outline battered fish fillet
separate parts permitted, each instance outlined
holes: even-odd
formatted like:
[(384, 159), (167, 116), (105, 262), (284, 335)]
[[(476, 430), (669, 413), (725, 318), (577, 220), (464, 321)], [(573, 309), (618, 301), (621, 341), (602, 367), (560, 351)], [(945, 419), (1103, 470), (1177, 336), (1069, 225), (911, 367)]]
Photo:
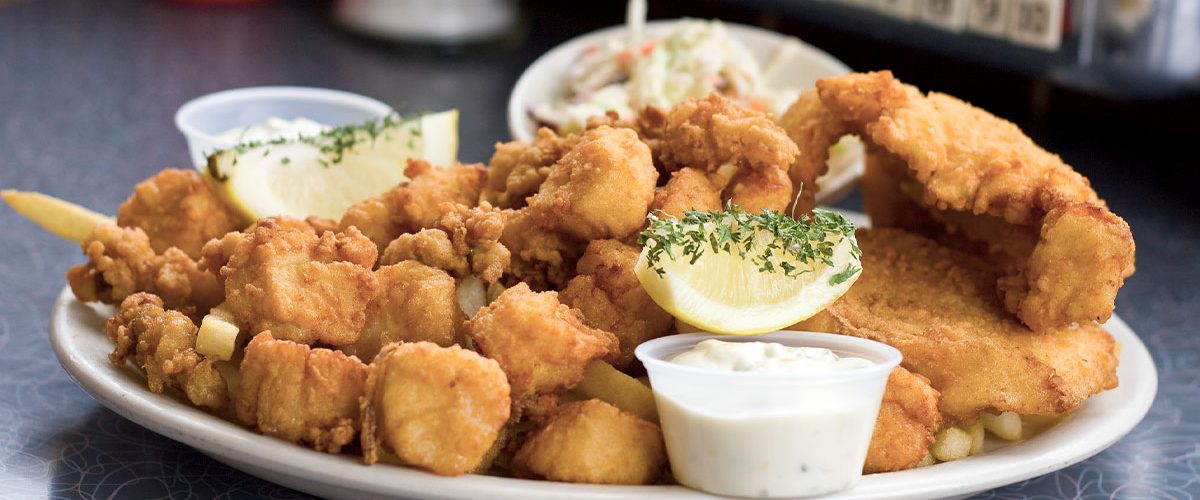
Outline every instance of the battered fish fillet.
[(409, 180), (380, 195), (351, 206), (343, 216), (339, 224), (341, 231), (355, 226), (376, 244), (378, 252), (382, 252), (386, 245), (400, 234), (416, 232), (433, 225), (442, 214), (439, 205), (445, 201), (470, 206), (477, 205), (487, 173), (481, 164), (457, 165), (446, 168), (436, 168), (424, 160), (410, 159), (404, 173)]
[(123, 300), (117, 313), (106, 322), (106, 334), (115, 346), (108, 359), (115, 364), (124, 364), (131, 356), (136, 365), (145, 371), (149, 391), (158, 394), (169, 386), (181, 390), (193, 405), (215, 411), (221, 411), (227, 406), (229, 397), (226, 382), (214, 365), (214, 361), (194, 350), (198, 328), (187, 316), (177, 311), (164, 309), (163, 301), (157, 296), (146, 293), (134, 293)]
[(902, 367), (896, 367), (889, 377), (867, 454), (863, 473), (889, 472), (910, 469), (916, 466), (927, 454), (941, 423), (941, 415), (938, 410), (939, 395), (926, 378), (908, 371)]
[(511, 253), (500, 241), (508, 214), (495, 209), (485, 201), (479, 206), (472, 208), (452, 203), (442, 203), (439, 208), (443, 213), (431, 228), (414, 233), (402, 234), (389, 243), (380, 259), (380, 264), (385, 265), (408, 260), (416, 260), (430, 266), (445, 270), (460, 279), (473, 274), (487, 283), (493, 283), (499, 280), (511, 264)]
[(613, 333), (619, 339), (620, 355), (614, 365), (619, 368), (627, 367), (634, 360), (633, 351), (641, 343), (670, 333), (674, 324), (674, 317), (658, 306), (646, 292), (637, 278), (635, 271), (640, 248), (614, 240), (593, 240), (577, 264), (578, 273), (559, 294), (559, 299), (565, 304), (581, 311), (588, 326)]
[(216, 274), (204, 269), (178, 248), (169, 247), (161, 254), (156, 253), (147, 235), (139, 228), (125, 228), (104, 224), (95, 227), (90, 235), (82, 244), (83, 253), (88, 257), (88, 263), (72, 266), (67, 273), (67, 279), (76, 297), (83, 302), (98, 301), (111, 304), (119, 303), (134, 293), (146, 292), (159, 296), (166, 308), (180, 311), (193, 318), (202, 317), (210, 309), (224, 300), (224, 292)]
[[(615, 115), (590, 121), (589, 126), (608, 124), (633, 128), (650, 147), (658, 164), (669, 174), (686, 167), (705, 171), (711, 183), (721, 191), (723, 200), (731, 200), (748, 211), (756, 213), (764, 209), (786, 211), (792, 203), (793, 186), (787, 172), (800, 152), (785, 130), (776, 125), (770, 115), (737, 104), (715, 93), (704, 99), (688, 99), (666, 111), (652, 107), (644, 108), (632, 123), (621, 122)], [(812, 206), (802, 207), (797, 210), (810, 210)]]
[(557, 292), (534, 292), (523, 282), (506, 290), (490, 304), (479, 311), (465, 325), (468, 334), (482, 354), (497, 361), (508, 377), (514, 404), (519, 408), (528, 404), (528, 400), (537, 394), (556, 394), (570, 389), (582, 379), (585, 366), (593, 359), (613, 360), (619, 352), (618, 338), (611, 333), (586, 326), (581, 312), (559, 303)]
[(375, 271), (381, 291), (366, 307), (366, 320), (358, 340), (353, 344), (342, 348), (343, 352), (357, 356), (361, 359), (372, 360), (386, 344), (399, 341), (408, 342), (428, 341), (441, 346), (451, 346), (465, 339), (462, 324), (466, 318), (457, 302), (455, 279), (444, 271), (413, 261), (406, 261), (391, 265), (383, 265)]
[(672, 173), (666, 185), (657, 189), (650, 207), (651, 212), (677, 218), (682, 218), (684, 213), (689, 210), (708, 211), (716, 211), (722, 209), (722, 204), (720, 191), (708, 181), (703, 171), (697, 169), (685, 167)]
[(210, 184), (211, 180), (194, 170), (174, 169), (164, 169), (154, 176), (138, 184), (131, 195), (118, 209), (117, 224), (123, 227), (138, 227), (146, 233), (154, 250), (160, 254), (172, 247), (180, 249), (192, 259), (197, 259), (204, 244), (211, 239), (220, 237), (226, 233), (243, 229), (248, 224), (224, 202)]
[(229, 255), (219, 272), (225, 281), (225, 302), (239, 325), (253, 333), (269, 330), (278, 338), (305, 344), (322, 343), (335, 346), (347, 346), (356, 341), (364, 324), (366, 306), (379, 292), (379, 283), (371, 269), (376, 259), (376, 249), (370, 240), (353, 227), (342, 233), (323, 232), (319, 237), (305, 222), (281, 217), (260, 219), (247, 233), (234, 233), (205, 247), (205, 253), (210, 262)]
[(562, 233), (583, 241), (608, 238), (627, 238), (641, 228), (653, 197), (658, 174), (653, 165), (649, 148), (639, 140), (637, 134), (630, 130), (600, 127), (585, 132), (580, 141), (552, 166), (547, 177), (536, 194), (530, 200), (526, 210), (539, 226), (548, 230)]
[(515, 454), (512, 465), (516, 476), (577, 483), (618, 484), (636, 485), (653, 483), (662, 473), (667, 463), (666, 453), (661, 431), (657, 425), (621, 411), (615, 407), (596, 399), (561, 405), (546, 424), (534, 432)]
[(538, 130), (535, 138), (531, 141), (514, 141), (506, 143), (497, 143), (487, 170), (487, 179), (480, 196), (480, 201), (486, 201), (501, 209), (519, 209), (526, 206), (527, 198), (535, 194), (549, 174), (551, 166), (556, 163), (579, 142), (580, 136), (575, 134), (560, 137), (549, 129), (543, 127)]
[(315, 348), (285, 340), (275, 340), (269, 331), (255, 336), (247, 346), (240, 367), (240, 382), (235, 407), (238, 420), (262, 433), (296, 443), (304, 443), (318, 451), (337, 453), (358, 435), (361, 420), (359, 401), (366, 393), (367, 368), (358, 358), (327, 349)]
[(362, 444), (365, 464), (377, 461), (380, 450), (395, 454), (402, 462), (442, 475), (451, 476), (460, 475), (476, 468), (488, 453), (508, 419), (510, 410), (509, 386), (504, 373), (496, 362), (456, 346), (445, 348), (426, 342), (389, 344), (370, 367), (366, 395), (361, 401), (363, 420)]
[(1089, 396), (1117, 386), (1115, 342), (1100, 326), (1090, 323), (1033, 332), (1008, 315), (993, 292), (996, 275), (979, 259), (900, 229), (859, 230), (858, 235), (864, 272), (856, 285), (825, 311), (796, 326), (802, 329), (838, 333), (876, 340), (897, 347), (905, 357), (902, 366), (929, 379), (931, 385), (941, 393), (939, 409), (951, 425), (971, 424), (981, 410), (996, 413), (1009, 411), (1024, 415), (1057, 415), (1075, 409)]
[[(1035, 330), (1108, 319), (1113, 311), (1115, 297), (1125, 278), (1133, 273), (1135, 245), (1127, 223), (1109, 211), (1084, 178), (1056, 156), (1040, 148), (1015, 125), (950, 96), (937, 93), (923, 94), (884, 71), (823, 79), (816, 84), (825, 111), (842, 119), (852, 130), (904, 161), (914, 197), (953, 233), (958, 233), (998, 255), (1004, 274), (994, 285), (1007, 310)], [(1005, 236), (1007, 226), (1016, 226), (1034, 237), (1032, 249), (1010, 245)]]

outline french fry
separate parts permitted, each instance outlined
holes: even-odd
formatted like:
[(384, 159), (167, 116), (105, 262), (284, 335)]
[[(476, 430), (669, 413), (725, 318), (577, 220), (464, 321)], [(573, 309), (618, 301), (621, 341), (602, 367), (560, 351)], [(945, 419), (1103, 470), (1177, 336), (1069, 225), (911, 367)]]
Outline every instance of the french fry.
[(966, 429), (970, 435), (972, 441), (970, 451), (970, 455), (974, 456), (983, 453), (984, 449), (985, 431), (981, 421), (977, 421)]
[(95, 226), (101, 224), (115, 224), (114, 219), (75, 204), (37, 192), (2, 190), (0, 195), (15, 211), (52, 233), (80, 245), (87, 238)]
[(972, 443), (972, 438), (969, 432), (961, 428), (955, 427), (948, 427), (939, 432), (935, 437), (935, 440), (930, 449), (931, 454), (938, 460), (944, 462), (957, 460), (968, 457), (970, 454)]
[(232, 359), (239, 344), (239, 337), (240, 329), (235, 323), (231, 314), (220, 305), (211, 310), (202, 320), (196, 339), (196, 351), (204, 355), (214, 357), (224, 361)]
[(634, 378), (622, 373), (604, 361), (594, 360), (585, 367), (584, 379), (573, 389), (587, 397), (599, 399), (627, 412), (652, 422), (658, 422), (657, 410), (653, 393), (651, 389)]
[(927, 453), (915, 467), (917, 468), (924, 467), (936, 464), (938, 460), (936, 460), (931, 453)]
[(979, 419), (984, 428), (999, 438), (1011, 441), (1019, 440), (1023, 438), (1023, 424), (1020, 415), (1012, 412), (1004, 412), (999, 415), (994, 415), (986, 412), (982, 412)]

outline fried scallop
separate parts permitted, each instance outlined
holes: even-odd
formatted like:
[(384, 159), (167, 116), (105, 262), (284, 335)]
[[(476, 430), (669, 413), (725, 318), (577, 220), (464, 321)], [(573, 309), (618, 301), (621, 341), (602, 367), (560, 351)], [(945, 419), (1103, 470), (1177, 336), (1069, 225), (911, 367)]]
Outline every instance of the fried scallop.
[(504, 373), (496, 362), (456, 346), (446, 348), (428, 342), (394, 343), (386, 346), (370, 367), (366, 396), (362, 401), (363, 424), (362, 443), (365, 463), (373, 464), (381, 451), (391, 453), (407, 464), (447, 476), (461, 475), (476, 468), (489, 452), (509, 417), (510, 405), (509, 386)]
[(368, 369), (358, 358), (336, 351), (273, 338), (270, 332), (262, 332), (255, 336), (247, 346), (240, 367), (240, 381), (235, 407), (238, 420), (262, 433), (296, 443), (303, 443), (318, 451), (337, 453), (357, 437), (361, 421), (359, 400), (365, 393)]
[(530, 477), (562, 482), (635, 485), (652, 483), (660, 477), (667, 463), (667, 457), (661, 431), (657, 425), (621, 411), (615, 407), (596, 399), (560, 405), (545, 425), (534, 431), (515, 454), (512, 461), (513, 469), (518, 477)]
[(180, 249), (192, 259), (199, 258), (201, 249), (210, 239), (218, 238), (229, 232), (243, 229), (247, 224), (216, 192), (210, 179), (192, 169), (164, 169), (152, 177), (138, 184), (129, 198), (118, 207), (117, 224), (123, 227), (138, 227), (146, 233), (153, 249), (160, 254), (172, 247)]
[(939, 393), (930, 386), (928, 379), (897, 366), (889, 376), (868, 450), (863, 470), (866, 474), (904, 470), (916, 467), (927, 454), (941, 423), (941, 415), (938, 409)]
[(404, 261), (396, 264), (382, 266), (374, 272), (380, 284), (380, 292), (366, 307), (366, 319), (358, 340), (354, 344), (341, 348), (345, 353), (355, 355), (364, 360), (373, 360), (381, 348), (393, 342), (412, 342), (427, 341), (445, 347), (459, 343), (464, 337), (462, 323), (466, 318), (457, 301), (455, 280), (444, 271), (413, 261)]

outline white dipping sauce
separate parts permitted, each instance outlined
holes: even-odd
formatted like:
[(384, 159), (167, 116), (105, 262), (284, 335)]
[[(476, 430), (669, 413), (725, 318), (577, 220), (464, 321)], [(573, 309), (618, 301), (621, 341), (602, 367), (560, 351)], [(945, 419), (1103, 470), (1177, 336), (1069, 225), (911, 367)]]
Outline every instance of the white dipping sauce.
[(325, 131), (330, 130), (331, 127), (309, 119), (301, 117), (290, 120), (274, 117), (270, 117), (261, 124), (250, 126), (233, 128), (218, 134), (217, 139), (228, 144), (239, 144), (253, 142), (265, 142), (283, 138), (314, 137)]
[[(857, 390), (856, 383), (815, 384), (786, 382), (745, 388), (734, 395), (714, 396), (710, 402), (684, 405), (656, 391), (657, 405), (674, 476), (681, 484), (713, 493), (738, 496), (765, 497), (819, 495), (851, 487), (860, 477), (880, 403), (878, 390)], [(875, 365), (869, 360), (851, 357), (841, 358), (828, 349), (786, 346), (775, 343), (706, 340), (668, 360), (673, 363), (716, 371), (796, 374), (797, 380), (820, 378), (827, 374)]]

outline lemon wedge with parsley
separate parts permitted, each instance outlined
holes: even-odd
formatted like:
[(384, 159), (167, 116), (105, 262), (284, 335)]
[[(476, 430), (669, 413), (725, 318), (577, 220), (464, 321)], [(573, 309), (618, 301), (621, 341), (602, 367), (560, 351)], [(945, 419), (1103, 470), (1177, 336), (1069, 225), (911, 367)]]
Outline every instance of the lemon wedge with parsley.
[(452, 110), (405, 119), (395, 114), (365, 123), (335, 128), (315, 136), (245, 144), (215, 153), (208, 158), (207, 171), (231, 205), (251, 221), (274, 214), (302, 218), (312, 215), (337, 220), (350, 205), (379, 194), (405, 180), (404, 171), (408, 158), (420, 158), (438, 166), (447, 166), (454, 162), (457, 152), (458, 111)]
[(643, 247), (635, 272), (643, 287), (656, 303), (681, 321), (708, 332), (741, 335), (759, 334), (782, 329), (808, 318), (824, 309), (847, 291), (861, 273), (860, 252), (854, 237), (854, 226), (837, 213), (819, 209), (797, 220), (777, 212), (750, 214), (730, 205), (723, 211), (686, 213), (682, 219), (664, 218), (651, 214), (649, 227), (638, 238)]

